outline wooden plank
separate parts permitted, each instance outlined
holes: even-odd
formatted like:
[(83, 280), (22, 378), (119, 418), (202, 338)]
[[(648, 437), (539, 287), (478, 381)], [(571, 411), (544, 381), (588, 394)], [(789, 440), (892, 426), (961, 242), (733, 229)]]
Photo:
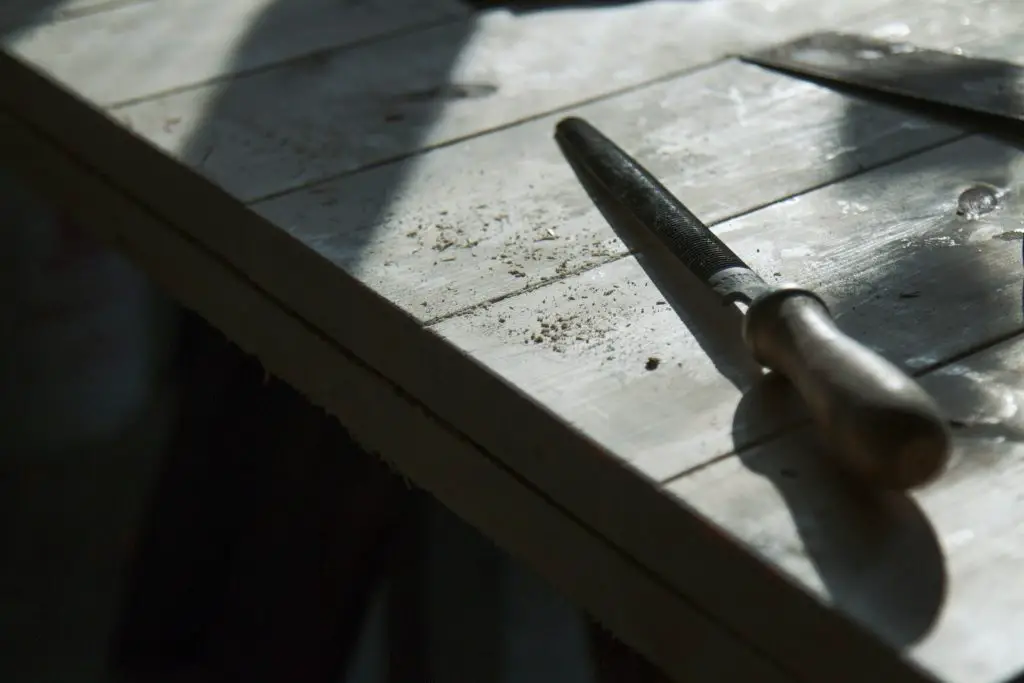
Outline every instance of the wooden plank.
[[(801, 0), (786, 0), (771, 12), (761, 2), (717, 0), (713, 3), (661, 2), (511, 15), (500, 11), (296, 63), (264, 73), (193, 89), (116, 110), (116, 117), (150, 142), (247, 202), (429, 147), (443, 144), (673, 74), (722, 57), (728, 51), (773, 42), (822, 25), (833, 25), (854, 10), (864, 11), (884, 1), (817, 3), (812, 11)], [(49, 68), (60, 80), (93, 101), (105, 103), (112, 97), (98, 94), (83, 74), (54, 68), (33, 52), (28, 61)], [(159, 69), (133, 67), (149, 87), (159, 76)], [(682, 26), (701, 26), (702, 30), (679, 40)], [(587, 31), (577, 40), (564, 40), (583, 24)], [(276, 29), (271, 36), (285, 41), (285, 34)], [(102, 87), (120, 87), (103, 78)]]
[(823, 464), (828, 455), (805, 432), (741, 454), (673, 483), (669, 488), (765, 560), (786, 573), (837, 610), (857, 620), (937, 678), (948, 683), (998, 683), (1024, 674), (1024, 655), (1019, 646), (1024, 624), (1019, 578), (1024, 569), (1024, 520), (1020, 503), (1024, 474), (1024, 421), (1019, 410), (1024, 369), (1024, 341), (1020, 337), (927, 375), (923, 382), (961, 428), (955, 429), (957, 460), (946, 477), (911, 497), (892, 495), (865, 499), (844, 487)]
[[(1018, 190), (1024, 183), (1024, 157), (1012, 148), (978, 136), (902, 161), (721, 224), (716, 230), (741, 257), (770, 278), (814, 286), (830, 303), (841, 326), (894, 359), (918, 370), (1013, 330), (1020, 324), (1020, 216), (1024, 203)], [(761, 379), (739, 337), (739, 314), (718, 305), (686, 274), (663, 268), (661, 282), (655, 285), (632, 256), (445, 321), (435, 327), (437, 332), (654, 479), (663, 480), (760, 438), (800, 414), (793, 410), (777, 424), (734, 415), (738, 398)], [(999, 210), (974, 220), (957, 214), (959, 194), (983, 181), (1007, 191)], [(661, 362), (656, 371), (646, 369), (652, 356)]]
[[(19, 168), (33, 185), (59, 205), (67, 207), (87, 227), (124, 249), (173, 295), (211, 321), (276, 374), (300, 388), (311, 401), (338, 416), (357, 439), (385, 457), (465, 519), (552, 580), (565, 596), (586, 607), (603, 623), (649, 658), (679, 677), (694, 676), (714, 680), (754, 680), (776, 683), (792, 680), (773, 663), (746, 648), (670, 588), (538, 490), (347, 351), (258, 289), (253, 282), (122, 192), (17, 119), (0, 114), (0, 159)], [(443, 460), (421, 457), (425, 453), (445, 453)]]
[[(419, 320), (430, 321), (621, 257), (626, 249), (588, 197), (552, 138), (557, 114), (427, 154), (409, 163), (384, 166), (255, 205), (253, 209), (303, 243), (350, 272)], [(732, 61), (705, 70), (573, 110), (592, 121), (642, 161), (706, 220), (715, 222), (957, 136), (959, 131), (837, 95), (824, 88)]]
[(218, 0), (153, 0), (120, 6), (110, 11), (88, 14), (69, 21), (33, 23), (4, 38), (3, 47), (56, 77), (93, 102), (108, 105), (214, 80), (206, 92), (220, 92), (223, 78), (407, 29), (467, 14), (467, 8), (456, 0), (376, 0), (359, 2), (330, 0)]

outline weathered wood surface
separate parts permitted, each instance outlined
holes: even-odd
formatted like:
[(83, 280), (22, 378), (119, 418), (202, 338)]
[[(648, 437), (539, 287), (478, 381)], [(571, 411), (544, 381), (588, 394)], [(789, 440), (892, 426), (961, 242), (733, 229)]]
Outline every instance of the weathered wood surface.
[[(843, 18), (881, 4), (883, 0), (852, 5), (840, 2), (817, 3), (811, 11), (799, 0), (768, 4), (749, 0), (723, 2), (661, 2), (519, 14), (496, 11), (345, 50), (328, 51), (264, 72), (199, 86), (116, 109), (115, 116), (134, 131), (245, 201), (251, 200), (428, 147), (449, 142), (711, 62), (729, 52), (774, 42), (822, 26), (834, 25)], [(126, 49), (118, 40), (67, 53), (54, 46), (80, 38), (86, 19), (42, 28), (38, 38), (16, 38), (8, 48), (97, 104), (110, 104), (311, 52), (317, 41), (340, 41), (338, 30), (317, 11), (323, 0), (283, 3), (258, 2), (268, 16), (261, 19), (252, 0), (237, 0), (185, 13), (174, 2), (154, 2), (88, 18), (106, 32), (113, 16), (144, 12), (168, 16), (129, 33), (140, 41), (135, 60), (152, 54), (154, 63), (146, 68), (120, 58)], [(381, 17), (402, 17), (380, 9), (367, 18), (333, 3), (337, 23), (365, 37), (380, 29)], [(182, 51), (176, 43), (180, 35), (225, 23), (239, 33), (217, 41), (218, 33), (199, 31), (200, 45)], [(209, 17), (234, 7), (238, 17)], [(371, 7), (390, 5), (378, 0)]]
[[(1021, 325), (1020, 252), (1024, 156), (1004, 144), (973, 136), (720, 224), (716, 230), (736, 252), (770, 279), (801, 283), (823, 293), (842, 327), (891, 358), (919, 370), (1017, 329)], [(762, 377), (739, 338), (739, 314), (723, 308), (677, 268), (660, 268), (661, 284), (653, 284), (639, 261), (629, 257), (442, 322), (433, 329), (651, 477), (662, 481), (763, 437), (781, 424), (734, 417), (736, 402)], [(958, 214), (959, 194), (981, 182), (1008, 191), (999, 210), (975, 219)], [(650, 357), (659, 359), (656, 371), (647, 369)]]
[[(256, 199), (569, 106), (588, 116), (650, 165), (700, 213), (720, 220), (939, 143), (947, 145), (718, 226), (738, 251), (769, 275), (822, 286), (846, 329), (912, 367), (924, 369), (1020, 328), (1020, 154), (1011, 147), (977, 137), (951, 142), (958, 133), (732, 64), (688, 74), (680, 83), (735, 69), (736, 83), (707, 81), (718, 97), (693, 89), (708, 109), (706, 121), (670, 122), (670, 112), (695, 111), (672, 80), (624, 94), (610, 109), (577, 103), (664, 76), (714, 56), (724, 43), (688, 52), (728, 23), (711, 21), (746, 3), (656, 3), (532, 16), (489, 15), (495, 32), (481, 28), (443, 72), (420, 52), (425, 72), (388, 90), (447, 101), (342, 115), (336, 100), (365, 98), (367, 88), (336, 91), (332, 74), (351, 73), (350, 55), (379, 43), (310, 60), (323, 76), (302, 81), (296, 64), (243, 78), (220, 90), (204, 86), (120, 109), (140, 134), (233, 193), (229, 197), (84, 109), (71, 121), (57, 92), (6, 65), (0, 103), (36, 125), (167, 225), (167, 234), (189, 246), (178, 251), (107, 213), (112, 232), (187, 300), (201, 303), (285, 376), (395, 453), (409, 445), (392, 425), (381, 426), (368, 397), (353, 404), (354, 385), (385, 405), (392, 383), (475, 443), (464, 460), (409, 458), (407, 470), (442, 498), (460, 499), (478, 453), (490, 451), (493, 466), (601, 538), (596, 563), (614, 547), (642, 565), (653, 583), (689, 600), (806, 680), (923, 680), (896, 655), (848, 626), (803, 592), (820, 588), (799, 558), (808, 552), (771, 513), (764, 533), (742, 526), (733, 506), (777, 510), (771, 499), (744, 500), (745, 492), (695, 500), (704, 516), (753, 543), (795, 580), (785, 584), (688, 513), (689, 493), (672, 500), (652, 484), (680, 475), (669, 492), (738, 461), (708, 462), (793, 423), (792, 400), (759, 400), (758, 378), (735, 343), (735, 321), (688, 295), (694, 283), (669, 275), (658, 293), (583, 196), (549, 139), (554, 116), (258, 204), (263, 220), (241, 209), (239, 201)], [(1011, 57), (1018, 42), (1020, 4), (956, 2), (895, 4), (856, 25), (937, 47), (976, 46), (982, 54)], [(923, 643), (914, 656), (946, 681), (985, 680), (1024, 665), (1005, 650), (982, 670), (974, 649), (999, 616), (982, 605), (978, 633), (959, 650), (950, 644), (965, 621), (952, 618)], [(647, 654), (678, 673), (687, 666), (664, 631), (589, 585), (577, 595), (615, 616)], [(311, 352), (297, 359), (256, 302), (297, 319), (289, 344), (330, 344), (366, 364), (366, 384)], [(502, 525), (522, 501), (511, 497), (496, 511), (497, 487), (463, 505), (462, 514), (511, 544), (524, 542)], [(955, 215), (958, 193), (980, 181), (1007, 189), (1002, 209), (972, 222)], [(202, 257), (261, 296), (245, 298), (181, 276), (184, 265)], [(509, 51), (553, 43), (553, 67), (491, 77)], [(671, 49), (624, 75), (580, 66), (602, 53), (643, 55), (658, 50), (660, 35), (672, 37)], [(288, 117), (250, 83), (280, 84), (294, 78), (310, 96)], [(324, 132), (337, 123), (365, 128), (365, 143), (320, 156), (308, 150), (332, 143)], [(866, 618), (892, 646), (924, 626), (872, 621), (849, 600), (837, 610)], [(681, 45), (677, 28), (656, 12), (706, 12), (703, 28)], [(814, 92), (812, 109), (789, 110), (772, 97), (774, 89)], [(564, 36), (585, 17), (596, 38), (572, 49)], [(524, 258), (479, 275), (484, 246), (495, 265), (509, 248)], [(118, 203), (75, 199), (94, 219)], [(268, 107), (266, 131), (245, 118)], [(485, 226), (500, 236), (465, 248)], [(758, 83), (768, 96), (746, 98), (747, 81)], [(824, 6), (785, 5), (812, 18)], [(491, 157), (512, 151), (519, 164), (495, 163)], [(521, 293), (517, 290), (552, 277), (564, 279)], [(559, 253), (573, 254), (578, 263), (560, 268)], [(744, 477), (751, 496), (763, 494), (753, 477)], [(367, 205), (330, 209), (357, 196)], [(963, 479), (983, 489), (983, 472)], [(596, 253), (577, 255), (596, 236)], [(668, 104), (643, 99), (659, 91)], [(515, 235), (540, 239), (516, 246)], [(773, 158), (757, 151), (775, 143)], [(545, 258), (526, 261), (534, 248)], [(558, 244), (572, 235), (573, 250)]]
[(1020, 646), (1024, 620), (1018, 577), (1024, 572), (1024, 517), (1020, 503), (1024, 472), (1024, 421), (1020, 410), (1024, 372), (1024, 339), (1018, 337), (929, 374), (923, 381), (954, 421), (958, 459), (946, 477), (912, 497), (892, 495), (869, 498), (855, 495), (822, 466), (828, 455), (804, 431), (726, 460), (671, 484), (669, 490), (706, 514), (771, 564), (780, 568), (823, 599), (862, 622), (895, 647), (905, 648), (910, 658), (944, 681), (1006, 681), (1024, 670)]
[[(425, 23), (468, 14), (466, 7), (456, 0), (361, 2), (230, 0), (213, 5), (197, 1), (140, 0), (10, 0), (0, 7), (0, 26), (14, 34), (7, 37), (6, 46), (100, 104), (130, 100), (261, 67)], [(772, 1), (732, 0), (722, 3), (664, 3), (659, 15), (649, 7), (624, 9), (625, 14), (609, 18), (621, 23), (650, 18), (652, 26), (664, 26), (652, 46), (650, 31), (643, 31), (647, 51), (666, 64), (665, 52), (678, 48), (679, 26), (698, 26), (702, 29), (687, 37), (685, 49), (707, 61), (758, 43), (776, 42), (787, 36), (826, 25), (873, 32), (888, 37), (902, 37), (940, 47), (960, 47), (991, 56), (1014, 57), (1013, 48), (1005, 43), (989, 46), (987, 38), (1015, 17), (1011, 3), (961, 0), (929, 2), (914, 6), (913, 12), (888, 0), (817, 3), (813, 8), (797, 0)], [(592, 21), (593, 11), (562, 10), (562, 29), (577, 28), (582, 14)], [(152, 55), (152, 62), (126, 66), (125, 54)], [(81, 61), (82, 50), (73, 47), (87, 42), (90, 60)], [(111, 68), (121, 68), (127, 78), (110, 78)], [(182, 35), (187, 35), (189, 49), (182, 49)], [(951, 36), (950, 23), (955, 22), (959, 29)], [(133, 49), (126, 50), (124, 41), (130, 41)]]
[[(468, 14), (466, 8), (456, 0), (292, 0), (284, 3), (279, 0), (147, 0), (58, 22), (31, 22), (13, 29), (3, 40), (3, 47), (50, 73), (91, 102), (106, 106), (213, 80), (197, 102), (209, 103), (210, 94), (223, 91), (225, 78), (419, 26)], [(267, 92), (263, 100), (274, 100), (274, 93)], [(46, 0), (36, 0), (36, 4), (46, 7)]]
[[(341, 266), (420, 320), (429, 321), (619, 258), (627, 251), (587, 196), (552, 138), (557, 114), (423, 155), (404, 168), (387, 165), (253, 206), (256, 211), (300, 241)], [(822, 88), (737, 62), (727, 63), (573, 110), (591, 120), (642, 160), (707, 221), (716, 222), (957, 136), (958, 131), (846, 98)]]

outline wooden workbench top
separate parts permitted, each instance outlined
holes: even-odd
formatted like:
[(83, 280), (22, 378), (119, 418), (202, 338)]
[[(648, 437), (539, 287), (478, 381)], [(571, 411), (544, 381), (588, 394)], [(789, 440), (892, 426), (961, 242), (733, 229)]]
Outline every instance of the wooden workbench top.
[[(0, 7), (0, 147), (4, 161), (140, 262), (158, 282), (344, 423), (365, 443), (481, 530), (540, 570), (583, 607), (680, 680), (1001, 682), (1024, 672), (1024, 594), (1014, 583), (1024, 569), (1023, 471), (1021, 256), (1024, 156), (1011, 144), (738, 62), (728, 55), (814, 30), (841, 28), (1023, 62), (1024, 5), (1010, 0), (702, 0), (474, 13), (455, 0), (79, 0), (62, 4), (23, 0)], [(739, 326), (683, 275), (652, 281), (594, 207), (551, 138), (555, 122), (570, 113), (588, 118), (653, 171), (768, 279), (798, 281), (822, 292), (843, 328), (921, 376), (957, 426), (957, 462), (942, 480), (916, 494), (864, 498), (831, 473), (793, 395), (754, 367), (737, 339)], [(975, 221), (957, 214), (957, 196), (980, 182), (1006, 189), (1000, 209)]]

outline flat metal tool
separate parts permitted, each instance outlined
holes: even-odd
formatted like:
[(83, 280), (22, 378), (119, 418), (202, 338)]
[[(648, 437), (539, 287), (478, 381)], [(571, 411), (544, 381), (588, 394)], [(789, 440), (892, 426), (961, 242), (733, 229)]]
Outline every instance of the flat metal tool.
[(824, 302), (815, 293), (797, 286), (772, 286), (756, 274), (692, 213), (637, 162), (586, 121), (573, 117), (558, 122), (555, 137), (567, 157), (600, 201), (606, 201), (626, 211), (657, 238), (682, 263), (727, 303), (740, 301), (749, 304), (744, 317), (742, 336), (757, 362), (786, 376), (804, 398), (826, 441), (829, 451), (847, 471), (880, 488), (903, 490), (926, 483), (939, 474), (948, 461), (951, 444), (950, 433), (936, 403), (911, 377), (870, 349), (842, 333), (834, 323)]
[(740, 56), (744, 61), (779, 70), (843, 85), (853, 86), (898, 97), (1016, 121), (1024, 121), (1024, 68), (1007, 62), (918, 47), (910, 43), (888, 41), (860, 35), (826, 32), (804, 36), (791, 42)]

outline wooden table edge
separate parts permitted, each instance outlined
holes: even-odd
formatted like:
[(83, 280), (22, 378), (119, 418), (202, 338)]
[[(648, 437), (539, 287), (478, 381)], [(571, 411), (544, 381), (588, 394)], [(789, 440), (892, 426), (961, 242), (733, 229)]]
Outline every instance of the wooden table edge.
[[(527, 560), (626, 642), (669, 671), (685, 669), (690, 675), (698, 665), (706, 675), (729, 674), (769, 681), (791, 680), (775, 664), (753, 651), (592, 530), (588, 529), (460, 434), (454, 432), (388, 382), (287, 311), (280, 308), (201, 249), (181, 237), (175, 231), (16, 120), (0, 112), (0, 147), (5, 161), (32, 159), (16, 165), (20, 173), (49, 199), (73, 208), (83, 225), (130, 256), (183, 305), (198, 312), (264, 363), (269, 370), (299, 388), (313, 403), (341, 419), (359, 441), (513, 553)], [(692, 653), (675, 640), (679, 632), (705, 647)], [(254, 320), (270, 323), (256, 327), (273, 331), (273, 337), (252, 333)], [(507, 501), (510, 514), (498, 513), (494, 500)], [(314, 379), (308, 372), (311, 363), (323, 368)], [(187, 264), (189, 277), (178, 277), (179, 268)], [(214, 287), (222, 294), (212, 298), (205, 295)], [(118, 230), (123, 225), (132, 225), (132, 234)], [(537, 529), (544, 529), (548, 537), (537, 537)]]
[[(430, 409), (440, 419), (483, 448), (537, 495), (565, 506), (564, 518), (598, 531), (607, 547), (645, 567), (657, 581), (720, 620), (730, 629), (805, 680), (857, 681), (870, 672), (892, 680), (929, 680), (897, 653), (834, 612), (716, 530), (711, 524), (609, 455), (596, 445), (352, 278), (351, 298), (339, 304), (338, 319), (373, 319), (380, 334), (364, 339), (327, 330), (294, 297), (270, 302), (274, 307), (346, 353), (410, 400)], [(169, 227), (177, 237), (199, 248), (204, 221), (239, 220), (270, 234), (287, 257), (306, 249), (197, 175), (125, 131), (107, 117), (7, 55), (0, 55), (0, 74), (11, 86), (0, 99), (11, 115), (5, 147), (32, 139), (52, 148), (51, 157), (65, 156), (45, 169), (15, 163), (16, 169), (34, 176), (36, 186), (44, 193), (59, 164), (80, 164), (79, 176), (117, 177), (106, 190)], [(301, 357), (289, 343), (267, 341), (258, 351), (267, 363), (301, 391), (348, 422), (347, 408), (335, 404), (349, 387), (331, 387), (321, 399), (309, 388), (327, 373), (288, 369), (287, 357)], [(175, 292), (245, 347), (243, 320), (230, 321), (224, 306), (210, 314), (202, 309), (215, 307), (195, 291), (188, 297)], [(679, 671), (677, 646), (655, 654), (648, 639), (627, 636), (623, 638), (666, 669)], [(131, 253), (131, 231), (124, 230), (124, 219), (98, 213), (84, 219), (96, 228), (118, 224), (121, 234), (107, 234)], [(459, 508), (439, 482), (424, 486), (488, 534), (487, 522)], [(148, 260), (135, 253), (153, 276), (163, 267), (163, 284), (174, 279), (164, 254), (156, 252)], [(501, 401), (482, 406), (480, 401), (460, 403), (442, 395), (454, 385), (466, 396), (495, 396)], [(385, 338), (419, 346), (419, 353), (388, 359)], [(122, 186), (145, 167), (154, 173), (148, 192)], [(195, 199), (207, 210), (198, 223), (183, 221), (180, 212)], [(257, 273), (236, 272), (232, 274), (267, 298)], [(861, 665), (836, 671), (837, 656)], [(345, 275), (318, 257), (317, 268), (332, 270), (331, 277)], [(414, 479), (415, 463), (398, 464)], [(230, 261), (219, 254), (213, 257), (223, 269)], [(181, 194), (160, 197), (169, 185)], [(620, 497), (611, 506), (602, 491)], [(381, 439), (398, 430), (377, 429)], [(208, 259), (218, 250), (202, 245)], [(350, 424), (356, 434), (368, 426)], [(518, 429), (525, 419), (534, 429)], [(434, 358), (426, 367), (418, 358)], [(558, 472), (548, 465), (557, 457)], [(56, 199), (75, 204), (71, 196)], [(597, 495), (581, 489), (598, 488)], [(594, 599), (607, 599), (596, 590)]]

